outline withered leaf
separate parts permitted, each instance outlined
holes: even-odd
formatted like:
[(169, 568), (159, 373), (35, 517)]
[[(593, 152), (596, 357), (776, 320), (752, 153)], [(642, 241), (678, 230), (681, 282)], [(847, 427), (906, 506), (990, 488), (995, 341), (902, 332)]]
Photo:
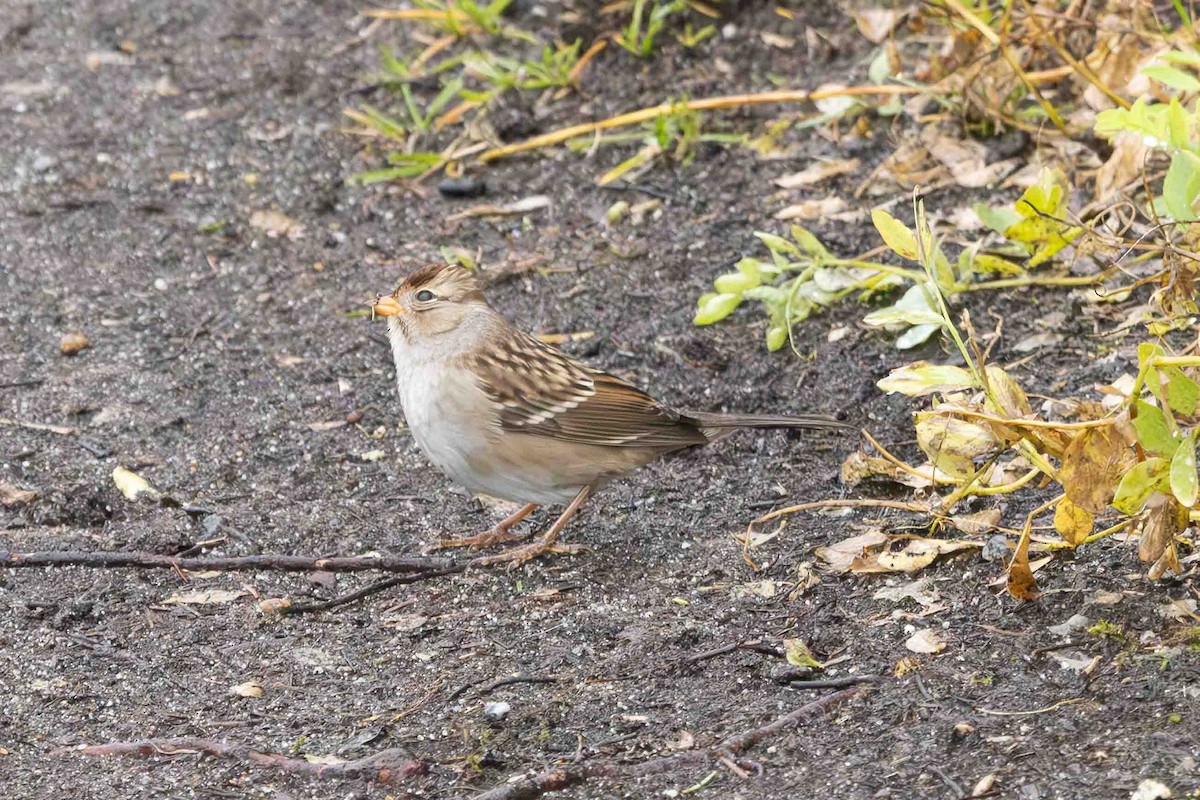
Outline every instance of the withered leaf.
[(1028, 554), (1031, 532), (1031, 525), (1028, 521), (1023, 530), (1012, 560), (1009, 565), (1007, 579), (1007, 588), (1011, 596), (1022, 600), (1031, 601), (1036, 600), (1040, 595), (1033, 572), (1030, 565)]
[(1114, 425), (1095, 428), (1089, 428), (1076, 435), (1063, 454), (1059, 475), (1059, 480), (1071, 502), (1093, 514), (1101, 513), (1112, 498), (1120, 478), (1134, 462), (1134, 455)]
[(847, 572), (856, 558), (860, 556), (866, 549), (879, 546), (888, 541), (888, 537), (880, 531), (870, 531), (828, 546), (817, 547), (814, 551), (814, 556), (825, 563), (832, 572)]
[(966, 478), (974, 474), (974, 459), (996, 452), (1000, 444), (989, 428), (955, 417), (928, 413), (918, 415), (916, 430), (918, 445), (937, 469), (957, 477)]

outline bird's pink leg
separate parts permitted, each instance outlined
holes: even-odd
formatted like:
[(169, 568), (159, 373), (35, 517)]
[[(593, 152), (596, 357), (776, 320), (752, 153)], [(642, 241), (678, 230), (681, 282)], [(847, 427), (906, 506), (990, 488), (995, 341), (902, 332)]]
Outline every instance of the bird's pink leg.
[(510, 529), (538, 508), (537, 504), (530, 503), (524, 506), (506, 518), (484, 533), (473, 536), (441, 540), (436, 543), (432, 549), (438, 549), (460, 547), (482, 548), (505, 542), (516, 541), (525, 538), (528, 534), (511, 534)]
[(560, 532), (576, 514), (592, 492), (592, 486), (584, 486), (550, 528), (536, 541), (527, 545), (511, 548), (501, 553), (477, 559), (477, 564), (488, 565), (508, 562), (514, 567), (546, 553), (574, 553), (583, 549), (581, 545), (557, 545), (556, 541)]

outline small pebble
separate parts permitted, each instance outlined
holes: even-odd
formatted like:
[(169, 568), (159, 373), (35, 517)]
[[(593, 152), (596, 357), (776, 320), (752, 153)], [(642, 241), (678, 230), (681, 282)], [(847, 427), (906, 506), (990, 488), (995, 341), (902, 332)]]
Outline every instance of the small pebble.
[(986, 561), (997, 561), (1005, 558), (1009, 555), (1008, 541), (1007, 537), (1000, 535), (993, 535), (987, 539), (984, 545), (981, 549), (981, 557)]
[(60, 341), (60, 350), (63, 355), (72, 356), (88, 348), (90, 343), (85, 335), (81, 333), (76, 332), (65, 334)]
[(510, 713), (511, 707), (509, 703), (501, 701), (494, 701), (486, 703), (483, 710), (484, 716), (493, 721), (501, 721)]
[(470, 177), (461, 177), (459, 178), (446, 178), (438, 182), (437, 188), (440, 193), (447, 197), (453, 197), (468, 198), (481, 196), (487, 192), (487, 185), (483, 180)]
[(53, 157), (43, 154), (37, 156), (32, 163), (32, 169), (36, 172), (40, 173), (48, 171), (54, 167), (57, 163)]

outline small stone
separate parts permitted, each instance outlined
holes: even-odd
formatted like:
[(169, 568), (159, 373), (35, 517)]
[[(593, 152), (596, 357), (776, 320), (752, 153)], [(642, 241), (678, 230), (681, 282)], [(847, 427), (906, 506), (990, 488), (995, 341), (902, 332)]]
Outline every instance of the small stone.
[(39, 154), (33, 161), (31, 166), (34, 171), (40, 173), (46, 172), (53, 168), (58, 163), (53, 157), (43, 154)]
[(1008, 541), (1007, 537), (998, 534), (988, 538), (981, 549), (981, 557), (986, 561), (997, 561), (1005, 559), (1009, 555)]
[(168, 282), (162, 278), (157, 278), (153, 283), (155, 289), (161, 292), (165, 292), (168, 290), (169, 286)]
[(202, 525), (206, 533), (210, 537), (215, 536), (223, 521), (223, 517), (218, 514), (209, 514), (202, 520)]
[(450, 197), (466, 198), (477, 197), (487, 192), (487, 185), (483, 180), (471, 177), (462, 177), (458, 178), (445, 178), (437, 183), (437, 189), (443, 196)]
[(89, 348), (89, 341), (83, 333), (73, 332), (64, 335), (60, 341), (60, 350), (63, 355), (69, 356), (73, 356), (85, 349)]
[(493, 721), (500, 721), (507, 717), (511, 710), (510, 704), (502, 701), (494, 701), (486, 703), (483, 710), (484, 716)]

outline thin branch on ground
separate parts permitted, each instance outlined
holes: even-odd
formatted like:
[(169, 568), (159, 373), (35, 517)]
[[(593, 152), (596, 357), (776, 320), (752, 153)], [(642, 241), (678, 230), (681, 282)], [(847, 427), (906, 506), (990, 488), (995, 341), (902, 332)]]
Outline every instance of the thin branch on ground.
[(0, 569), (73, 566), (103, 569), (122, 568), (215, 571), (351, 572), (373, 570), (388, 572), (427, 573), (449, 570), (470, 564), (446, 558), (391, 556), (317, 557), (280, 555), (263, 555), (232, 557), (181, 557), (133, 551), (94, 552), (74, 551), (47, 551), (23, 553), (0, 550)]
[(734, 95), (695, 99), (679, 102), (667, 102), (598, 121), (579, 124), (560, 129), (519, 142), (490, 149), (480, 155), (479, 160), (484, 163), (519, 153), (555, 145), (577, 137), (589, 135), (602, 131), (641, 123), (682, 110), (698, 111), (737, 108), (766, 104), (815, 102), (824, 99), (854, 96), (893, 96), (919, 94), (923, 89), (897, 85), (866, 85), (813, 91), (797, 90), (782, 90), (753, 94)]
[(844, 702), (854, 698), (862, 689), (850, 688), (829, 695), (809, 703), (761, 727), (728, 738), (712, 747), (633, 764), (606, 762), (561, 767), (549, 770), (494, 788), (476, 796), (475, 800), (534, 800), (549, 792), (584, 783), (594, 778), (613, 778), (625, 781), (647, 775), (665, 773), (679, 769), (700, 767), (712, 769), (726, 761), (735, 763), (734, 756), (785, 730), (826, 715)]
[(180, 737), (117, 742), (100, 745), (58, 748), (50, 754), (58, 757), (68, 755), (149, 757), (191, 754), (203, 754), (214, 758), (276, 769), (291, 774), (320, 779), (364, 778), (388, 785), (397, 785), (426, 772), (427, 765), (412, 758), (411, 754), (401, 749), (388, 749), (363, 758), (334, 764), (312, 763), (301, 758), (294, 758), (283, 754), (257, 750), (247, 745), (229, 744), (199, 737)]
[(399, 585), (406, 585), (434, 578), (463, 572), (471, 562), (456, 563), (444, 569), (428, 570), (405, 575), (396, 576), (371, 583), (354, 591), (327, 600), (312, 603), (291, 605), (281, 609), (280, 613), (288, 616), (323, 611), (351, 604), (370, 596)]

